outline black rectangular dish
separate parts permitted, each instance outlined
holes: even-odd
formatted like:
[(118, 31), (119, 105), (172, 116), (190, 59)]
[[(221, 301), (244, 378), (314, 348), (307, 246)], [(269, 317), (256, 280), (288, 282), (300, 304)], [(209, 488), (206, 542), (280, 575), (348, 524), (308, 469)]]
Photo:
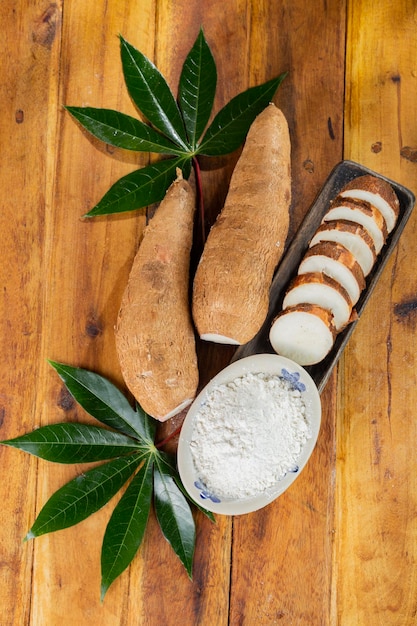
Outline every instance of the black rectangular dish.
[(354, 162), (346, 160), (338, 164), (332, 171), (303, 221), (280, 263), (274, 277), (270, 292), (270, 304), (267, 317), (261, 329), (251, 341), (239, 347), (232, 360), (234, 361), (250, 355), (264, 353), (275, 353), (269, 341), (269, 331), (273, 320), (281, 309), (282, 301), (289, 283), (296, 274), (301, 260), (331, 201), (347, 183), (359, 176), (369, 174), (385, 180), (390, 184), (398, 196), (400, 207), (400, 212), (395, 226), (379, 255), (371, 272), (367, 277), (365, 287), (355, 307), (357, 319), (348, 325), (336, 338), (333, 348), (324, 360), (317, 364), (305, 367), (321, 392), (324, 388), (331, 373), (342, 353), (387, 262), (397, 243), (414, 207), (415, 197), (411, 191), (399, 184), (369, 169)]

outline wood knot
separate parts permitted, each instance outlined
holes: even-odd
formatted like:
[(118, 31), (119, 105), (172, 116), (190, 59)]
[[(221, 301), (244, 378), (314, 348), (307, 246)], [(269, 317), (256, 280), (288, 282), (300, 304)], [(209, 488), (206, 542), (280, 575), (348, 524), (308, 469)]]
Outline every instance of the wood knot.
[(395, 315), (399, 321), (406, 320), (411, 320), (416, 317), (417, 311), (417, 300), (412, 299), (397, 303), (394, 307), (394, 311)]
[(96, 319), (92, 318), (91, 318), (86, 322), (85, 329), (86, 335), (91, 338), (95, 338), (103, 333), (102, 328), (100, 324)]
[(308, 159), (303, 162), (303, 166), (306, 171), (310, 173), (314, 173), (314, 164), (312, 160)]
[(335, 140), (335, 135), (332, 123), (331, 117), (329, 117), (328, 120), (327, 124), (328, 128), (329, 136), (331, 140)]
[(66, 388), (67, 387), (62, 387), (60, 391), (59, 396), (57, 402), (57, 404), (63, 411), (68, 412), (74, 407), (75, 403), (74, 399), (70, 393)]
[(401, 148), (400, 152), (400, 156), (408, 160), (413, 163), (417, 163), (417, 148), (414, 148), (407, 146)]
[(37, 20), (35, 20), (34, 27), (32, 34), (32, 38), (33, 42), (50, 50), (55, 38), (58, 27), (60, 23), (60, 14), (58, 6), (56, 3), (51, 3), (49, 6)]

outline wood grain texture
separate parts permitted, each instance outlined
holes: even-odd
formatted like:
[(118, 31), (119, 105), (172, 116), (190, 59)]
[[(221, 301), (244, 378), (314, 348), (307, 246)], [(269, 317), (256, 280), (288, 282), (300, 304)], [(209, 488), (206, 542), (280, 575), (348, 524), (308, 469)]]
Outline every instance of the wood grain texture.
[[(9, 438), (34, 428), (40, 421), (37, 383), (43, 370), (38, 358), (42, 347), (44, 276), (46, 268), (43, 253), (46, 239), (45, 216), (45, 196), (49, 187), (49, 168), (46, 156), (48, 137), (52, 137), (56, 113), (53, 106), (49, 115), (49, 103), (56, 98), (57, 82), (55, 73), (60, 57), (53, 43), (61, 21), (59, 7), (49, 12), (44, 2), (24, 2), (18, 11), (15, 2), (6, 1), (1, 3), (0, 16), (2, 26), (1, 53), (3, 59), (0, 93), (1, 166), (0, 171), (1, 207), (1, 254), (0, 273), (1, 295), (1, 389), (0, 394), (1, 438)], [(3, 493), (2, 534), (0, 544), (0, 604), (9, 624), (29, 624), (33, 559), (33, 545), (22, 542), (35, 513), (37, 463), (24, 455), (17, 457), (2, 447), (0, 454)]]
[[(413, 447), (417, 437), (415, 414), (416, 398), (416, 280), (416, 259), (413, 253), (417, 225), (415, 213), (411, 218), (347, 347), (339, 381), (337, 491), (336, 607), (334, 621), (342, 626), (374, 624), (412, 626), (417, 620), (416, 567), (417, 496), (416, 463)], [(404, 2), (394, 5), (387, 1), (376, 3), (350, 1), (348, 25), (345, 119), (345, 155), (417, 191), (417, 171), (411, 148), (417, 146), (416, 105), (417, 78), (415, 61), (417, 8), (415, 2)]]
[[(331, 562), (334, 488), (333, 468), (335, 452), (335, 415), (330, 383), (323, 402), (325, 407), (323, 425), (314, 455), (297, 483), (297, 489), (291, 489), (275, 503), (257, 514), (234, 518), (231, 602), (231, 624), (326, 624), (329, 616), (331, 589)], [(272, 5), (268, 3), (253, 3), (252, 38), (254, 51), (259, 41), (268, 48), (259, 54), (268, 58), (270, 67), (283, 66), (290, 73), (276, 97), (288, 117), (293, 150), (292, 155), (293, 179), (292, 225), (298, 224), (308, 208), (308, 199), (312, 200), (332, 167), (342, 157), (342, 139), (340, 110), (344, 76), (344, 3), (330, 3), (328, 8), (311, 4), (309, 8), (289, 2), (282, 5), (278, 20), (271, 15)], [(275, 23), (271, 36), (265, 45), (265, 24)], [(334, 137), (329, 135), (328, 119), (334, 124)], [(295, 95), (304, 90), (311, 103)], [(255, 72), (261, 81), (261, 74), (260, 62)], [(317, 39), (310, 34), (319, 32), (321, 37)], [(263, 72), (270, 71), (267, 65)]]
[(335, 429), (334, 424), (335, 408), (333, 400), (335, 388), (333, 376), (324, 392), (322, 424), (318, 444), (307, 466), (297, 481), (296, 488), (290, 488), (275, 503), (256, 513), (234, 519), (231, 594), (231, 624), (328, 624), (330, 614), (332, 549), (334, 533), (333, 518), (334, 495)]
[[(47, 358), (93, 369), (124, 386), (115, 352), (114, 323), (130, 269), (145, 223), (144, 212), (90, 220), (81, 218), (119, 177), (148, 162), (149, 156), (112, 150), (89, 138), (62, 108), (66, 104), (114, 108), (133, 115), (137, 113), (126, 91), (120, 68), (119, 33), (157, 63), (175, 93), (182, 63), (202, 25), (219, 69), (215, 112), (242, 89), (289, 71), (274, 100), (287, 116), (292, 135), (293, 185), (291, 231), (293, 235), (332, 167), (344, 156), (358, 161), (417, 191), (416, 67), (415, 63), (417, 10), (415, 0), (371, 2), (367, 0), (331, 0), (327, 2), (244, 0), (115, 0), (92, 2), (81, 0), (1, 0), (0, 12), (2, 64), (0, 68), (1, 152), (0, 184), (1, 280), (0, 439), (16, 436), (42, 424), (68, 420), (90, 421), (65, 392)], [(0, 447), (2, 513), (0, 529), (0, 626), (134, 626), (185, 625), (412, 626), (417, 620), (417, 487), (415, 475), (416, 407), (416, 219), (413, 215), (348, 345), (339, 369), (331, 378), (323, 394), (323, 424), (316, 450), (299, 480), (278, 501), (256, 514), (233, 518), (219, 517), (215, 525), (196, 514), (198, 533), (193, 582), (189, 579), (151, 514), (144, 544), (129, 569), (112, 585), (103, 604), (99, 601), (101, 539), (115, 502), (74, 528), (22, 544), (22, 539), (51, 492), (85, 468), (50, 465), (12, 449)], [(207, 228), (213, 223), (225, 196), (238, 151), (229, 157), (202, 161)], [(227, 364), (234, 352), (228, 346), (199, 345), (201, 386)]]

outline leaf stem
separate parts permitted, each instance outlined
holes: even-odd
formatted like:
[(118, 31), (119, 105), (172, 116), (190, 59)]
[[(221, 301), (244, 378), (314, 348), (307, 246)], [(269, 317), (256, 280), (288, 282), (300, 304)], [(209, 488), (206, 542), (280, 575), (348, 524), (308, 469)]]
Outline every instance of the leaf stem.
[(204, 243), (206, 238), (205, 235), (205, 218), (204, 201), (203, 190), (200, 165), (197, 157), (193, 157), (192, 161), (193, 167), (195, 173), (196, 181), (197, 196), (199, 209), (199, 214), (201, 225), (201, 230), (202, 242)]
[(155, 444), (156, 449), (160, 449), (181, 432), (182, 425), (181, 423), (175, 430), (162, 440)]

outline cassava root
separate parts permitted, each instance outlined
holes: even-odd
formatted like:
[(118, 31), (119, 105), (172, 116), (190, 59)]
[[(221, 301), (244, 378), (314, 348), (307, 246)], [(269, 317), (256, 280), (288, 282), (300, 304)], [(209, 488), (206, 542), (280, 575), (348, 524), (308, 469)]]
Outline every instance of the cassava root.
[(266, 318), (269, 302), (269, 292), (274, 271), (283, 253), (289, 226), (289, 210), (291, 199), (290, 140), (287, 122), (282, 112), (271, 103), (254, 121), (248, 133), (244, 147), (234, 170), (224, 206), (209, 234), (194, 278), (192, 309), (193, 317), (198, 333), (203, 340), (239, 345), (247, 342), (257, 333)]
[(195, 209), (195, 194), (189, 183), (178, 172), (177, 180), (171, 185), (153, 217), (147, 225), (130, 273), (128, 283), (123, 296), (116, 325), (116, 345), (121, 369), (126, 385), (143, 409), (154, 418), (164, 421), (176, 414), (191, 403), (195, 396), (199, 379), (194, 332), (189, 303), (189, 271)]

